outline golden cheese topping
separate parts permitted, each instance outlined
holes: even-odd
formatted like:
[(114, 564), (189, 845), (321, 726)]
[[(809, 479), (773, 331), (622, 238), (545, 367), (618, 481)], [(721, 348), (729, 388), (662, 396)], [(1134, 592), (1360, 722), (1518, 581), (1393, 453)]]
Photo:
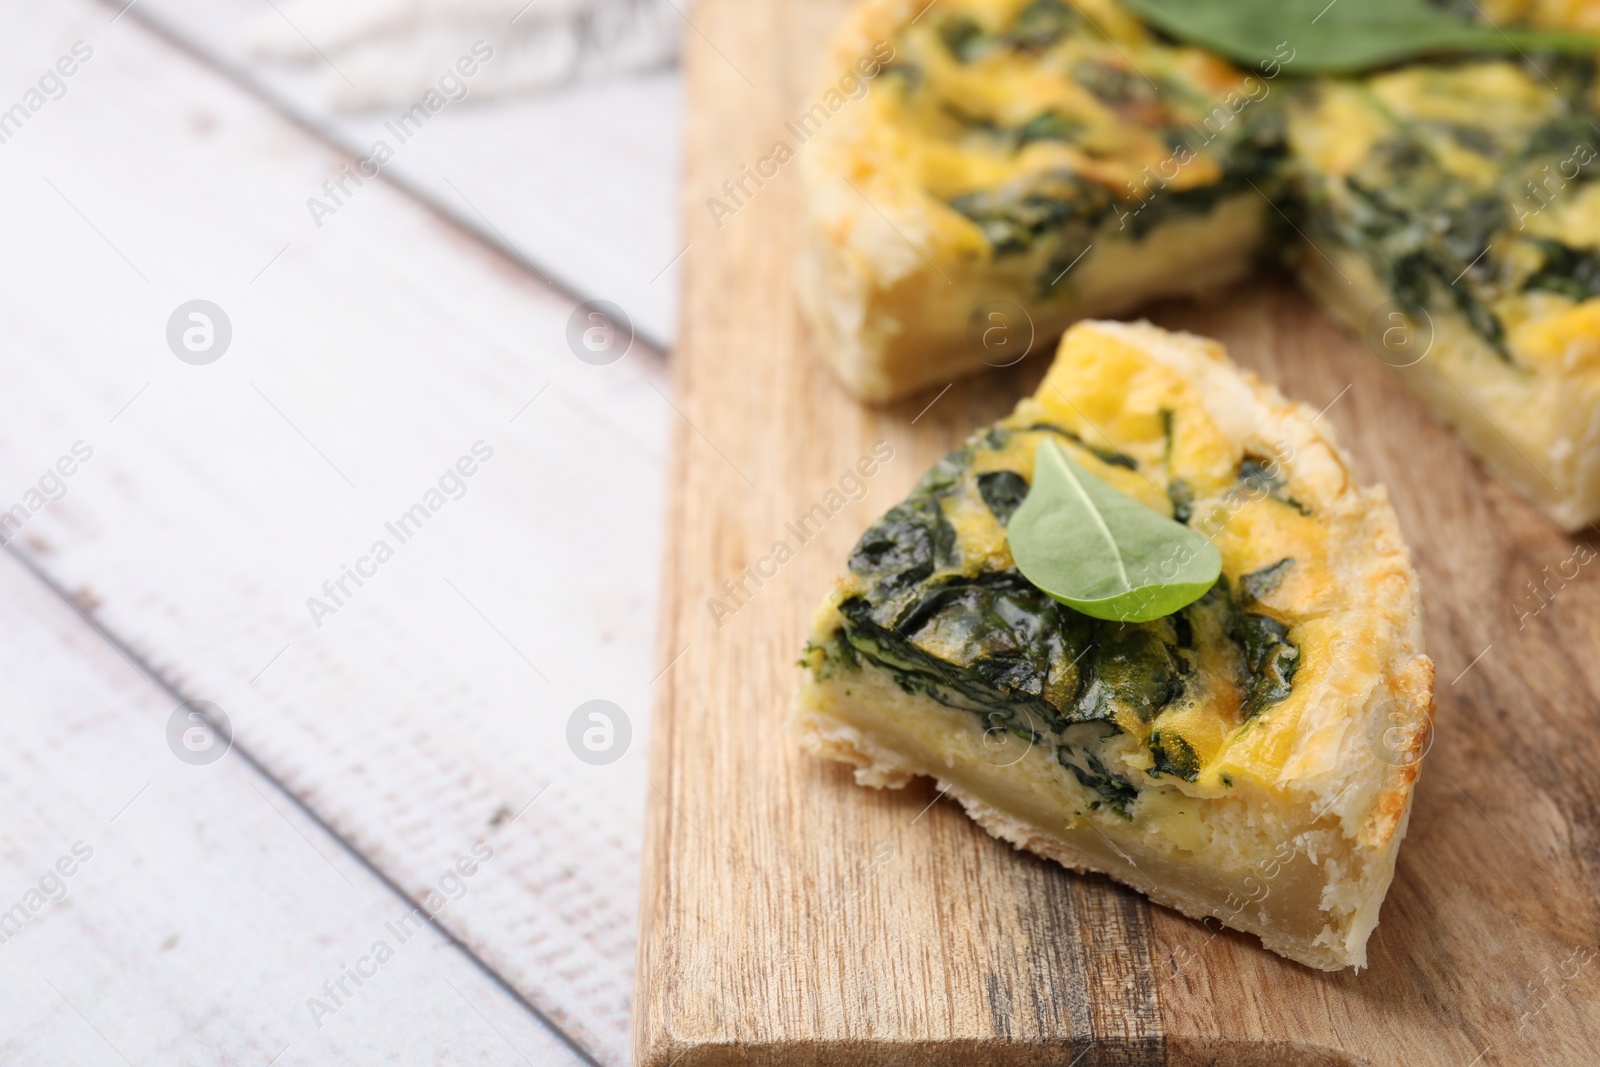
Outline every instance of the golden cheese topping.
[(1250, 157), (1248, 109), (1269, 92), (1265, 82), (1202, 50), (1157, 43), (1139, 21), (1108, 0), (944, 0), (897, 34), (894, 58), (863, 105), (869, 117), (854, 127), (850, 177), (875, 204), (908, 212), (931, 228), (934, 243), (976, 258), (1007, 254), (1032, 241), (1040, 225), (1070, 220), (1087, 233), (1111, 219), (1123, 230), (1153, 193), (1174, 194), (1243, 183), (1240, 176), (1262, 177), (1262, 168)]
[(1495, 24), (1520, 23), (1549, 28), (1595, 31), (1600, 29), (1600, 4), (1593, 0), (1482, 0), (1479, 10), (1484, 18)]
[(1289, 108), (1289, 140), (1300, 192), (1310, 206), (1307, 227), (1313, 245), (1331, 255), (1340, 248), (1363, 259), (1400, 308), (1418, 318), (1460, 320), (1488, 358), (1474, 373), (1593, 375), (1598, 369), (1590, 340), (1600, 288), (1600, 134), (1593, 62), (1572, 59), (1541, 73), (1520, 62), (1498, 61), (1419, 65), (1358, 80), (1328, 80), (1307, 87)]
[[(1216, 384), (1092, 324), (1071, 330), (1038, 393), (929, 471), (912, 495), (864, 535), (834, 596), (848, 653), (893, 670), (903, 687), (978, 713), (992, 725), (1060, 745), (1061, 761), (1115, 807), (1155, 779), (1195, 796), (1224, 796), (1244, 780), (1272, 788), (1305, 750), (1305, 713), (1365, 624), (1350, 603), (1371, 590), (1344, 590), (1335, 576), (1327, 510), (1346, 483), (1299, 479), (1295, 443), (1240, 431), (1241, 414), (1208, 393)], [(1206, 597), (1169, 618), (1133, 625), (1088, 619), (1043, 595), (1014, 569), (1004, 526), (1031, 483), (1035, 451), (1046, 438), (1060, 442), (1090, 471), (1128, 495), (1187, 524), (1217, 545), (1224, 577)]]

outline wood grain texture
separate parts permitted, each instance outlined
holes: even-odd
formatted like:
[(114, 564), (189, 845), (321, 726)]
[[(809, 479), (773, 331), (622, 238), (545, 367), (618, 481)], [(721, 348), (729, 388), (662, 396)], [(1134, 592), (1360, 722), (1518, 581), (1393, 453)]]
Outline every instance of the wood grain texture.
[[(1439, 664), (1438, 723), (1408, 837), (1362, 974), (1313, 972), (1262, 950), (1255, 940), (1148, 904), (1100, 877), (1082, 877), (1013, 851), (922, 785), (891, 793), (855, 788), (847, 770), (802, 756), (788, 737), (788, 703), (810, 617), (861, 530), (972, 429), (1032, 390), (1045, 357), (880, 410), (853, 404), (812, 352), (791, 294), (797, 196), (795, 174), (785, 171), (717, 230), (703, 201), (783, 135), (783, 123), (810, 103), (821, 44), (848, 4), (705, 0), (694, 13), (703, 37), (690, 41), (686, 283), (676, 401), (695, 428), (679, 427), (669, 508), (668, 582), (664, 591), (663, 653), (688, 648), (662, 685), (653, 736), (653, 787), (647, 822), (635, 1060), (641, 1067), (712, 1064), (1587, 1064), (1600, 1041), (1600, 567), (1569, 562), (1537, 615), (1527, 586), (1564, 563), (1593, 557), (1485, 473), (1395, 375), (1332, 326), (1301, 293), (1266, 277), (1207, 302), (1148, 308), (1158, 323), (1220, 337), (1241, 362), (1325, 414), (1349, 449), (1360, 477), (1389, 486), (1422, 579), (1431, 653)], [(886, 439), (896, 451), (861, 500), (846, 504), (803, 545), (784, 526), (835, 487), (859, 455)], [(707, 602), (787, 538), (795, 553), (729, 617), (714, 619)]]
[[(471, 97), (438, 113), (416, 137), (401, 145), (384, 124), (396, 119), (395, 108), (352, 115), (330, 112), (321, 83), (327, 67), (296, 68), (262, 62), (246, 54), (242, 39), (251, 21), (272, 13), (272, 8), (251, 0), (141, 0), (126, 16), (179, 40), (310, 129), (359, 159), (381, 139), (397, 150), (385, 173), (481, 239), (527, 260), (552, 281), (585, 299), (607, 298), (627, 309), (638, 332), (660, 346), (671, 345), (676, 327), (677, 266), (668, 266), (682, 250), (673, 204), (680, 165), (680, 78), (671, 70), (483, 102)], [(301, 209), (301, 240), (318, 234), (308, 211)], [(126, 0), (103, 0), (114, 9)]]
[[(19, 501), (78, 439), (95, 453), (10, 542), (175, 689), (226, 708), (242, 748), (404, 893), (420, 900), (465, 843), (485, 834), (500, 854), (495, 873), (440, 922), (602, 1064), (628, 1060), (647, 717), (652, 662), (665, 427), (673, 419), (660, 356), (641, 343), (609, 367), (580, 363), (565, 340), (573, 302), (385, 182), (370, 182), (308, 240), (304, 201), (347, 160), (226, 79), (102, 4), (68, 1), (17, 8), (0, 43), (6, 70), (41, 72), (80, 38), (95, 55), (0, 151), (0, 192), (11, 205), (0, 275), (0, 511)], [(355, 562), (480, 439), (495, 451), (457, 495), (329, 617), (311, 618), (306, 601)], [(197, 296), (219, 303), (233, 323), (232, 347), (207, 367), (179, 362), (164, 337), (172, 310)], [(616, 702), (633, 719), (632, 747), (608, 767), (583, 764), (567, 745), (568, 716), (595, 697)]]
[[(0, 666), (7, 696), (0, 703), (0, 913), (10, 913), (50, 870), (59, 878), (25, 923), (0, 921), (0, 1060), (9, 1067), (136, 1064), (307, 1067), (332, 1063), (408, 1065), (536, 1063), (580, 1067), (585, 1061), (436, 928), (409, 926), (404, 944), (384, 926), (402, 919), (412, 907), (234, 750), (207, 766), (182, 763), (167, 746), (166, 726), (176, 702), (130, 666), (79, 614), (7, 551), (0, 551)], [(321, 985), (337, 979), (381, 938), (397, 952), (392, 959), (335, 1006)], [(55, 864), (78, 843), (90, 855), (64, 880)], [(495, 877), (493, 856), (463, 886), (468, 897)], [(312, 997), (335, 1009), (330, 1016), (307, 1008)]]

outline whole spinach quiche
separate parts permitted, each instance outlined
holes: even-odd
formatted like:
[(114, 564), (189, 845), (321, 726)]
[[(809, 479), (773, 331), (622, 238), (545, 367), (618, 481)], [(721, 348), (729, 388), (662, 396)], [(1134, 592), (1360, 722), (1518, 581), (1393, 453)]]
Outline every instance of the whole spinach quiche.
[[(844, 575), (819, 609), (805, 655), (793, 722), (802, 745), (817, 755), (853, 764), (859, 784), (900, 788), (916, 775), (932, 776), (990, 833), (1075, 869), (1101, 871), (1195, 918), (1215, 917), (1292, 959), (1323, 970), (1359, 966), (1391, 878), (1431, 720), (1433, 667), (1423, 649), (1417, 581), (1383, 489), (1359, 487), (1324, 423), (1231, 363), (1216, 343), (1139, 324), (1085, 322), (1072, 327), (1038, 393), (939, 462), (858, 540)], [(1017, 565), (1008, 535), (1033, 500), (1040, 456), (1059, 447), (1085, 479), (1214, 545), (1222, 566), (1214, 585), (1179, 610), (1141, 623), (1091, 617), (1044, 593)]]
[[(1493, 467), (1569, 530), (1600, 517), (1600, 315), (1600, 88), (1594, 57), (1541, 54), (1412, 62), (1358, 77), (1297, 77), (1292, 39), (1246, 69), (1157, 33), (1114, 0), (866, 0), (835, 39), (828, 67), (847, 70), (873, 55), (871, 92), (813, 121), (800, 154), (807, 204), (799, 287), (821, 349), (857, 396), (882, 401), (1007, 360), (984, 341), (988, 306), (1020, 306), (1042, 339), (1085, 317), (1121, 314), (1155, 297), (1205, 294), (1238, 280), (1264, 261), (1294, 264), (1309, 288), (1431, 402)], [(1489, 16), (1555, 24), (1600, 23), (1596, 4), (1502, 0), (1484, 5)]]

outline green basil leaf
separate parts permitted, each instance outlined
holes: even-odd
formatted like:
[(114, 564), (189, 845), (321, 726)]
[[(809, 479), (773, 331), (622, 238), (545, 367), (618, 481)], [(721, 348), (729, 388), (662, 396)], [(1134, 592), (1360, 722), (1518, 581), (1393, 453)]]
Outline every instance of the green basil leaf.
[(1423, 55), (1505, 54), (1523, 51), (1600, 52), (1600, 36), (1520, 27), (1499, 27), (1467, 19), (1425, 0), (1252, 0), (1123, 0), (1127, 7), (1157, 29), (1181, 41), (1210, 49), (1247, 65), (1280, 64), (1296, 73), (1352, 74)]
[(1050, 596), (1084, 614), (1099, 619), (1135, 623), (1166, 616), (1199, 599), (1214, 585), (1221, 571), (1221, 555), (1211, 543), (1197, 533), (1110, 486), (1075, 463), (1055, 440), (1046, 438), (1035, 452), (1033, 480), (1025, 499), (1009, 520), (1007, 533), (1015, 565), (1028, 580)]

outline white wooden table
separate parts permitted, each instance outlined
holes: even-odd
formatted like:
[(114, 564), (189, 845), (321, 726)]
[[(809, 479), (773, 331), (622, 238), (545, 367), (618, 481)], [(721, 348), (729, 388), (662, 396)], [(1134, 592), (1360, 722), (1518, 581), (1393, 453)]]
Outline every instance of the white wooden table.
[[(318, 228), (305, 205), (383, 122), (328, 115), (302, 78), (258, 67), (236, 51), (237, 28), (266, 7), (255, 0), (141, 0), (127, 13), (91, 0), (11, 1), (0, 8), (0, 203), (0, 513), (9, 552), (0, 553), (0, 1064), (626, 1064), (650, 689), (675, 652), (654, 647), (664, 444), (674, 419), (661, 355), (673, 332), (679, 91), (672, 73), (441, 113)], [(579, 361), (566, 338), (578, 300), (621, 304), (641, 335), (622, 359), (604, 366)], [(213, 363), (180, 360), (167, 338), (173, 312), (197, 298), (223, 310), (232, 340)], [(575, 709), (595, 698), (615, 703), (632, 726), (604, 765), (580, 758), (567, 739)], [(233, 747), (213, 763), (184, 744), (184, 701), (212, 701), (232, 722)], [(11, 131), (2, 115), (79, 43), (93, 53)]]

